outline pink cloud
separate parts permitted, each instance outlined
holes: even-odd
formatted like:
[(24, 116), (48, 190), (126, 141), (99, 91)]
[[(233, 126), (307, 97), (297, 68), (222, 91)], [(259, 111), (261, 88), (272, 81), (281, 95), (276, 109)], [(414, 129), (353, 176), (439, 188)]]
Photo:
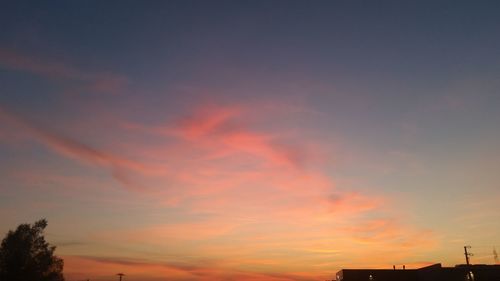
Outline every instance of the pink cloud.
[[(255, 130), (249, 120), (257, 120), (251, 116), (259, 113), (241, 106), (225, 106), (207, 105), (196, 108), (193, 113), (162, 126), (150, 127), (137, 124), (128, 124), (125, 128), (138, 132), (152, 134), (165, 138), (169, 142), (165, 147), (144, 149), (140, 154), (155, 157), (169, 167), (170, 172), (167, 178), (179, 188), (174, 188), (165, 201), (167, 205), (174, 204), (188, 204), (192, 210), (214, 212), (223, 212), (224, 210), (236, 208), (243, 210), (260, 208), (263, 213), (268, 206), (277, 206), (279, 210), (273, 210), (274, 214), (283, 217), (305, 214), (320, 218), (335, 214), (353, 214), (365, 212), (379, 207), (381, 200), (376, 196), (366, 197), (362, 194), (336, 191), (334, 180), (319, 171), (315, 171), (316, 155), (325, 153), (305, 149), (297, 137), (286, 132), (267, 132), (263, 129)], [(245, 203), (241, 204), (238, 193), (247, 199)], [(253, 202), (266, 202), (257, 205)]]
[(172, 130), (173, 133), (177, 132), (182, 137), (189, 139), (196, 139), (210, 135), (225, 134), (234, 130), (237, 130), (239, 126), (236, 122), (233, 122), (235, 117), (241, 116), (242, 112), (242, 109), (237, 107), (219, 107), (212, 105), (208, 105), (203, 107), (198, 108), (196, 112), (189, 116), (184, 117), (178, 120), (176, 125)]
[(111, 73), (101, 73), (103, 72), (93, 73), (84, 71), (74, 66), (55, 60), (18, 52), (17, 50), (13, 50), (0, 47), (0, 67), (3, 66), (4, 68), (31, 73), (52, 80), (77, 82), (79, 85), (74, 85), (65, 91), (89, 93), (107, 93), (116, 94), (122, 92), (128, 82), (124, 76)]
[[(106, 272), (126, 271), (141, 280), (148, 274), (156, 279), (168, 276), (174, 280), (307, 280), (329, 277), (324, 273), (339, 265), (338, 254), (349, 255), (351, 263), (375, 261), (386, 264), (392, 260), (405, 258), (419, 246), (423, 249), (432, 249), (435, 238), (430, 234), (392, 219), (397, 211), (391, 210), (390, 201), (385, 195), (347, 190), (340, 188), (316, 155), (321, 154), (325, 159), (330, 156), (319, 141), (305, 139), (296, 133), (267, 127), (263, 119), (253, 117), (261, 113), (239, 106), (209, 106), (199, 107), (189, 114), (164, 122), (162, 126), (147, 126), (129, 123), (123, 128), (134, 136), (134, 142), (124, 138), (116, 150), (127, 152), (130, 157), (96, 148), (28, 120), (5, 109), (0, 110), (0, 120), (18, 129), (58, 154), (79, 162), (107, 169), (115, 179), (137, 192), (143, 192), (142, 185), (153, 188), (150, 198), (152, 206), (161, 210), (175, 210), (180, 219), (172, 221), (156, 221), (136, 229), (114, 229), (110, 232), (100, 230), (90, 235), (90, 239), (128, 247), (156, 249), (163, 254), (204, 259), (217, 258), (218, 262), (209, 266), (200, 266), (196, 261), (188, 260), (185, 265), (161, 261), (157, 258), (150, 260), (84, 256), (68, 257), (68, 271), (75, 277), (82, 266), (96, 268), (90, 273), (104, 280)], [(363, 255), (367, 250), (388, 255), (388, 259), (378, 260), (371, 254), (369, 259)], [(385, 252), (380, 245), (391, 246), (393, 251)], [(308, 145), (315, 146), (316, 150), (308, 150)], [(183, 221), (182, 216), (192, 218)], [(153, 137), (154, 143), (148, 142)]]
[[(129, 130), (164, 139), (164, 144), (130, 149), (135, 153), (163, 163), (170, 172), (161, 180), (168, 180), (171, 185), (159, 194), (165, 207), (180, 209), (186, 214), (206, 216), (193, 222), (170, 222), (162, 224), (155, 224), (134, 230), (126, 229), (120, 230), (120, 237), (116, 237), (111, 233), (95, 233), (93, 239), (110, 241), (132, 245), (143, 245), (176, 253), (180, 248), (168, 246), (170, 242), (179, 245), (189, 245), (181, 255), (189, 256), (199, 254), (203, 257), (221, 256), (230, 261), (221, 272), (227, 273), (242, 267), (259, 267), (259, 274), (265, 274), (267, 266), (285, 265), (289, 267), (303, 262), (300, 257), (318, 260), (318, 264), (325, 264), (325, 259), (334, 257), (340, 253), (360, 253), (360, 249), (350, 249), (350, 245), (372, 245), (412, 229), (402, 224), (381, 224), (377, 230), (377, 222), (362, 220), (365, 216), (387, 210), (387, 200), (381, 195), (339, 190), (333, 179), (316, 167), (316, 158), (301, 147), (300, 139), (293, 139), (296, 135), (287, 133), (268, 132), (265, 127), (260, 127), (250, 121), (256, 119), (247, 116), (251, 112), (242, 107), (224, 107), (208, 106), (161, 126), (151, 127), (138, 125), (126, 126)], [(292, 143), (302, 155), (297, 162), (291, 161), (279, 143)], [(333, 265), (314, 266), (309, 262), (298, 267), (302, 270), (318, 276)], [(357, 222), (367, 222), (372, 228), (356, 226)], [(298, 276), (290, 277), (283, 275), (284, 280), (298, 280)], [(267, 250), (275, 252), (272, 258), (266, 257)], [(406, 248), (404, 240), (398, 244), (399, 249)], [(262, 279), (268, 281), (271, 275), (266, 275)], [(301, 165), (302, 160), (313, 165)], [(260, 280), (252, 275), (248, 280)], [(222, 279), (209, 275), (215, 280)]]
[(128, 187), (134, 187), (128, 180), (125, 171), (135, 171), (144, 172), (148, 170), (146, 166), (142, 164), (122, 157), (114, 154), (96, 149), (83, 143), (55, 132), (26, 119), (3, 108), (0, 108), (0, 120), (3, 123), (21, 130), (32, 137), (37, 141), (59, 154), (86, 164), (91, 164), (110, 169), (114, 177)]
[(0, 64), (5, 67), (10, 69), (29, 72), (49, 78), (61, 78), (80, 79), (87, 75), (74, 68), (58, 62), (54, 62), (46, 61), (42, 59), (23, 55), (16, 51), (3, 48), (0, 48)]
[(252, 118), (249, 114), (251, 111), (240, 106), (228, 106), (224, 107), (212, 105), (205, 105), (197, 108), (194, 113), (179, 119), (171, 125), (150, 128), (134, 124), (129, 124), (125, 126), (134, 129), (139, 129), (146, 132), (158, 133), (176, 137), (182, 140), (186, 140), (191, 145), (198, 148), (204, 148), (208, 150), (205, 156), (212, 159), (223, 158), (240, 153), (260, 159), (271, 165), (287, 165), (298, 167), (302, 165), (309, 155), (303, 148), (286, 143), (279, 135), (260, 132), (249, 128), (247, 119)]

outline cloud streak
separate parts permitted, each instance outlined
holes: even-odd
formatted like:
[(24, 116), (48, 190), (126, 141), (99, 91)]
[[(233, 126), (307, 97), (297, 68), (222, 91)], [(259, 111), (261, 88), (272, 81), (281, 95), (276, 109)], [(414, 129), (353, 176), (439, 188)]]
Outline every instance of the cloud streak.
[(147, 170), (145, 166), (140, 163), (130, 160), (114, 154), (97, 149), (71, 138), (55, 132), (51, 130), (26, 119), (17, 114), (0, 107), (0, 121), (6, 125), (19, 129), (30, 136), (35, 140), (57, 153), (64, 156), (78, 161), (82, 163), (95, 165), (110, 170), (114, 178), (128, 187), (134, 187), (126, 176), (127, 171), (136, 171), (143, 172)]
[[(377, 253), (386, 253), (379, 245), (391, 245), (398, 252), (390, 252), (389, 258), (403, 258), (418, 248), (413, 242), (418, 241), (418, 247), (428, 249), (434, 246), (432, 233), (422, 231), (395, 220), (388, 199), (384, 195), (341, 189), (323, 167), (317, 155), (329, 156), (327, 151), (318, 151), (323, 145), (319, 142), (314, 151), (307, 148), (314, 141), (301, 138), (297, 133), (284, 130), (276, 131), (263, 124), (262, 114), (240, 105), (224, 106), (211, 104), (196, 106), (187, 113), (166, 121), (161, 125), (151, 126), (128, 122), (120, 128), (126, 133), (111, 132), (125, 145), (116, 148), (125, 151), (129, 157), (94, 147), (25, 118), (4, 108), (0, 108), (0, 122), (17, 129), (57, 154), (75, 161), (106, 170), (132, 194), (148, 195), (154, 207), (167, 212), (174, 210), (180, 218), (176, 220), (142, 224), (139, 228), (114, 229), (109, 231), (99, 230), (90, 234), (91, 241), (106, 241), (112, 245), (126, 245), (132, 249), (156, 249), (166, 255), (198, 258), (188, 258), (182, 263), (138, 256), (131, 258), (108, 255), (97, 256), (84, 254), (69, 256), (67, 270), (77, 277), (79, 267), (96, 267), (93, 276), (101, 278), (106, 271), (126, 269), (133, 276), (144, 276), (153, 272), (157, 279), (167, 276), (173, 280), (311, 280), (329, 278), (327, 272), (334, 266), (340, 266), (339, 255), (349, 255), (351, 264), (367, 260), (363, 253), (369, 249)], [(201, 264), (197, 260), (218, 260), (213, 264)], [(121, 138), (133, 135), (134, 141)]]
[(83, 264), (103, 265), (118, 266), (126, 269), (126, 272), (132, 272), (137, 274), (142, 271), (147, 270), (152, 270), (162, 268), (162, 274), (155, 276), (143, 277), (142, 280), (148, 280), (167, 277), (182, 280), (186, 278), (193, 280), (201, 280), (205, 281), (218, 280), (255, 280), (284, 281), (311, 281), (316, 279), (305, 274), (269, 273), (263, 273), (225, 268), (223, 264), (204, 261), (204, 265), (194, 265), (176, 262), (153, 262), (145, 260), (135, 259), (128, 259), (116, 257), (80, 256), (67, 256), (66, 259), (70, 261), (70, 267), (77, 266)]
[(100, 93), (117, 94), (124, 91), (128, 82), (126, 77), (112, 73), (96, 73), (84, 71), (74, 66), (53, 59), (49, 59), (23, 53), (10, 49), (0, 47), (0, 66), (10, 70), (26, 72), (48, 79), (64, 83), (71, 82), (70, 92), (93, 93)]

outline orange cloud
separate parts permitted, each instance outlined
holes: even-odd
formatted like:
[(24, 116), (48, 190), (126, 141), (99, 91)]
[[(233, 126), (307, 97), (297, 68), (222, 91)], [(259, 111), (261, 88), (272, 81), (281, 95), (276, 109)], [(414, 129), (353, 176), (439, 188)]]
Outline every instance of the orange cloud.
[[(382, 196), (338, 189), (333, 179), (312, 164), (307, 166), (295, 164), (284, 156), (278, 142), (288, 143), (291, 134), (268, 133), (263, 129), (257, 130), (248, 122), (247, 111), (241, 107), (218, 108), (211, 106), (180, 120), (161, 127), (147, 127), (136, 125), (127, 128), (168, 139), (168, 147), (152, 150), (164, 154), (173, 165), (169, 166), (173, 173), (168, 176), (175, 184), (164, 200), (165, 206), (179, 208), (190, 214), (203, 214), (207, 216), (192, 222), (170, 222), (134, 230), (123, 230), (119, 239), (123, 243), (134, 245), (145, 244), (178, 255), (181, 250), (184, 256), (199, 255), (227, 259), (225, 273), (238, 268), (250, 269), (257, 268), (260, 273), (283, 266), (282, 272), (297, 270), (328, 278), (327, 270), (344, 265), (339, 256), (349, 255), (351, 262), (367, 261), (362, 253), (368, 249), (381, 253), (378, 244), (386, 245), (395, 239), (397, 250), (414, 250), (411, 241), (423, 233), (403, 224), (394, 222), (390, 219), (378, 220), (367, 218), (381, 212), (390, 212), (387, 199)], [(313, 164), (315, 159), (300, 147), (300, 142), (294, 142), (303, 155), (301, 161), (307, 161)], [(408, 257), (409, 252), (391, 252), (387, 264), (393, 259)], [(429, 248), (433, 237), (417, 242)], [(111, 233), (99, 233), (98, 239), (109, 239)], [(279, 275), (284, 280), (299, 280), (297, 276), (290, 277)], [(270, 275), (266, 275), (262, 280), (269, 280)], [(260, 280), (253, 276), (248, 280)], [(173, 246), (169, 243), (186, 246)], [(409, 238), (400, 238), (406, 234)], [(311, 278), (307, 273), (304, 278)]]
[[(116, 274), (115, 272), (126, 272), (127, 280), (145, 280), (149, 281), (167, 278), (171, 280), (190, 280), (211, 281), (222, 280), (287, 281), (310, 281), (318, 279), (307, 273), (263, 273), (225, 268), (223, 264), (216, 264), (204, 261), (203, 265), (195, 265), (176, 262), (154, 262), (145, 260), (110, 257), (86, 256), (65, 256), (65, 267), (73, 273), (65, 275), (70, 278), (87, 278), (89, 274), (95, 276), (92, 280), (107, 280)], [(81, 268), (86, 268), (85, 273), (81, 272)]]
[[(346, 265), (342, 258), (348, 255), (350, 264), (388, 263), (408, 257), (417, 251), (417, 245), (422, 249), (432, 249), (434, 239), (432, 234), (409, 226), (393, 219), (395, 211), (390, 209), (390, 201), (382, 194), (352, 191), (339, 187), (316, 156), (330, 157), (327, 151), (320, 151), (324, 145), (318, 144), (315, 152), (306, 148), (314, 140), (305, 140), (293, 132), (272, 130), (253, 116), (258, 113), (241, 106), (201, 106), (192, 113), (165, 123), (161, 126), (146, 126), (128, 123), (124, 128), (137, 139), (134, 143), (123, 140), (120, 149), (133, 157), (125, 157), (115, 153), (98, 149), (34, 123), (4, 109), (0, 111), (0, 120), (19, 129), (58, 154), (80, 162), (97, 166), (108, 170), (116, 180), (135, 192), (144, 192), (144, 186), (153, 191), (148, 198), (156, 211), (154, 222), (143, 222), (139, 228), (114, 229), (110, 232), (99, 230), (88, 236), (91, 240), (106, 241), (112, 245), (125, 245), (131, 253), (135, 249), (155, 249), (150, 261), (147, 254), (136, 255), (134, 259), (82, 255), (69, 257), (67, 271), (77, 278), (85, 278), (79, 270), (82, 266), (96, 268), (91, 273), (95, 280), (106, 280), (109, 272), (127, 271), (138, 280), (146, 280), (146, 275), (159, 279), (169, 276), (172, 280), (311, 280), (329, 278), (328, 272)], [(182, 266), (157, 257), (174, 256), (187, 257)], [(200, 266), (199, 260), (218, 260), (213, 264)], [(377, 259), (376, 254), (387, 254), (387, 258)], [(153, 138), (154, 142), (140, 142)], [(393, 249), (387, 253), (384, 247)], [(367, 250), (375, 254), (366, 255)]]

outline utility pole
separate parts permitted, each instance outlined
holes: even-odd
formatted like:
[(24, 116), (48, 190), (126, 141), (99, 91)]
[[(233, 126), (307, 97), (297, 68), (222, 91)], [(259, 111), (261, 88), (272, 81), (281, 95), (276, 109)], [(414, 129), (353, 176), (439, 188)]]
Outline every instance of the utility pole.
[[(473, 254), (468, 252), (467, 249), (472, 247), (470, 246), (464, 246), (464, 254), (466, 259), (466, 263), (469, 267), (470, 264), (469, 259), (470, 256), (473, 256)], [(471, 270), (470, 272), (470, 268), (468, 268), (467, 279), (468, 281), (472, 281), (474, 280)]]
[(499, 262), (498, 258), (498, 254), (495, 247), (494, 246), (493, 252), (494, 260), (495, 264), (498, 264)]
[(115, 275), (119, 276), (119, 281), (122, 281), (122, 277), (126, 275), (122, 273), (119, 273)]
[(464, 253), (466, 261), (466, 264), (469, 265), (470, 265), (469, 258), (471, 256), (473, 256), (473, 254), (468, 252), (467, 249), (472, 247), (470, 246), (464, 246)]

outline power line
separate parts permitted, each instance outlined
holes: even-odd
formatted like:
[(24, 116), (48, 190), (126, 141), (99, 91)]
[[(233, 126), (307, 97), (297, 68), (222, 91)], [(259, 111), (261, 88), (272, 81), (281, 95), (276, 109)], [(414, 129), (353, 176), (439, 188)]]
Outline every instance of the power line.
[[(495, 265), (500, 263), (500, 261), (497, 250), (497, 246), (495, 245), (485, 246), (487, 245), (480, 245), (478, 248), (474, 243), (474, 250), (475, 248), (474, 254), (467, 251), (472, 247), (470, 246), (464, 246), (464, 256), (466, 256), (466, 263), (470, 264), (471, 263), (470, 259), (471, 255), (475, 257), (476, 262), (485, 262), (489, 259), (490, 263), (492, 258)], [(477, 251), (477, 248), (482, 249), (484, 249), (480, 251)], [(485, 248), (487, 248), (490, 250), (485, 250)]]
[[(491, 249), (491, 247), (500, 247), (500, 243), (496, 242), (498, 243), (494, 243), (484, 244), (486, 243), (476, 244), (474, 242), (474, 248), (477, 249), (477, 248), (482, 249), (487, 248)], [(469, 242), (471, 242), (470, 240)]]

